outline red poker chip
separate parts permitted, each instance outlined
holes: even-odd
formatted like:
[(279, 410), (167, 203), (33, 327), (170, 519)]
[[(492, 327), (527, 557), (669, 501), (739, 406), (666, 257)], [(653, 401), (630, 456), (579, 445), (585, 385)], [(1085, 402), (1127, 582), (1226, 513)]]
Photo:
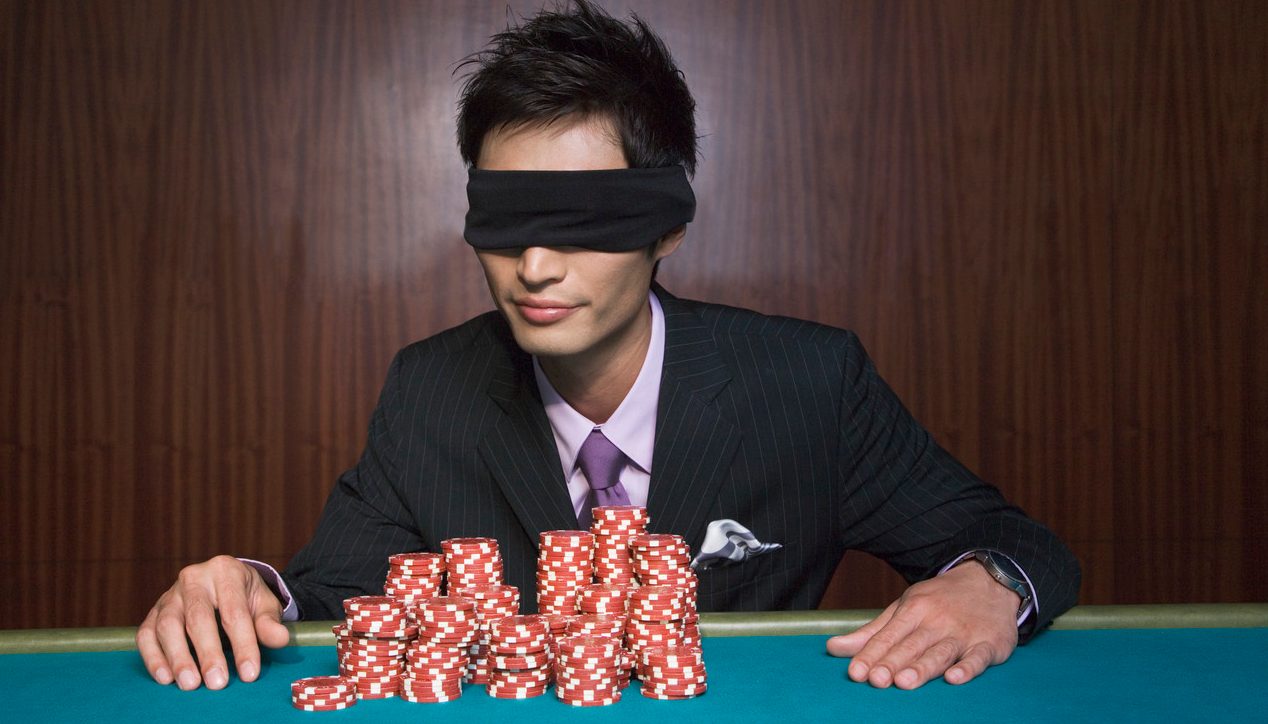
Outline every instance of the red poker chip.
[(451, 612), (437, 613), (426, 613), (416, 614), (415, 618), (420, 628), (458, 628), (479, 626), (479, 618), (475, 611), (456, 614)]
[(503, 686), (519, 686), (523, 687), (532, 686), (544, 686), (552, 682), (553, 678), (550, 674), (548, 670), (543, 670), (541, 673), (530, 676), (519, 674), (508, 674), (493, 669), (489, 674), (491, 683), (496, 683)]
[(434, 654), (420, 654), (407, 656), (405, 660), (408, 665), (451, 665), (464, 664), (469, 660), (470, 656), (462, 650), (456, 649), (451, 649), (446, 652), (438, 652)]
[(401, 689), (416, 692), (447, 692), (461, 689), (462, 683), (462, 676), (433, 679), (407, 679), (402, 681)]
[(557, 693), (563, 695), (582, 696), (586, 695), (597, 696), (607, 695), (620, 690), (618, 681), (614, 679), (609, 682), (575, 682), (559, 681), (555, 684)]
[(375, 611), (386, 612), (399, 611), (399, 603), (387, 596), (360, 596), (346, 599), (342, 602), (345, 613), (353, 613), (361, 611), (368, 612)]
[(329, 703), (354, 699), (356, 694), (355, 688), (351, 687), (346, 691), (341, 692), (319, 693), (306, 693), (300, 692), (296, 693), (292, 692), (292, 700), (307, 703), (312, 703), (316, 704)]
[(474, 607), (469, 611), (443, 611), (421, 610), (415, 612), (415, 620), (422, 625), (434, 625), (457, 626), (478, 623), (478, 616)]
[(453, 696), (414, 696), (410, 697), (402, 696), (402, 698), (411, 703), (423, 704), (434, 703), (444, 703), (453, 701), (461, 697), (460, 693)]
[(555, 678), (556, 686), (565, 691), (601, 690), (605, 689), (616, 688), (620, 687), (620, 677), (614, 675), (607, 677), (592, 677), (586, 678), (565, 676), (561, 674)]
[(707, 691), (707, 684), (665, 687), (644, 683), (642, 689), (644, 691), (662, 695), (687, 697), (696, 696), (703, 694)]
[(499, 669), (509, 670), (520, 669), (533, 669), (545, 666), (550, 663), (550, 657), (544, 653), (536, 655), (493, 655), (492, 666)]
[(429, 694), (456, 693), (462, 690), (465, 678), (460, 677), (431, 680), (427, 679), (409, 679), (402, 682), (401, 691), (419, 694)]
[(546, 623), (540, 616), (531, 614), (506, 617), (500, 620), (492, 622), (492, 629), (495, 634), (533, 634), (544, 633), (546, 629)]
[(300, 692), (307, 693), (347, 691), (350, 687), (350, 682), (341, 677), (333, 676), (313, 676), (299, 679), (293, 682), (291, 686), (293, 693)]
[(674, 695), (659, 693), (644, 689), (640, 689), (641, 693), (645, 697), (658, 700), (670, 701), (691, 699), (699, 696), (695, 694), (689, 695)]
[(467, 666), (464, 662), (460, 664), (430, 665), (409, 665), (404, 672), (407, 677), (432, 679), (449, 676), (460, 673), (466, 670)]
[(523, 635), (500, 634), (492, 631), (490, 633), (490, 646), (500, 645), (514, 647), (524, 647), (545, 644), (549, 639), (550, 633), (544, 626), (542, 631)]
[(415, 681), (409, 685), (401, 684), (401, 694), (424, 695), (447, 695), (452, 696), (463, 691), (463, 681), (461, 677), (457, 680), (438, 682)]
[(466, 597), (448, 595), (450, 596), (436, 596), (419, 602), (418, 607), (421, 611), (438, 613), (445, 612), (468, 612), (474, 610), (474, 601)]
[(563, 703), (576, 707), (586, 707), (607, 706), (619, 703), (620, 697), (616, 696), (607, 698), (594, 700), (588, 700), (560, 699)]
[(337, 711), (346, 709), (355, 704), (355, 698), (351, 703), (343, 702), (324, 705), (318, 705), (293, 702), (293, 707), (300, 710), (310, 712), (333, 711)]
[(433, 703), (453, 700), (461, 696), (463, 692), (462, 687), (435, 691), (425, 689), (406, 692), (404, 691), (400, 692), (400, 696), (406, 700), (415, 703)]
[(697, 656), (694, 660), (691, 656), (653, 656), (641, 655), (639, 663), (645, 666), (670, 671), (696, 671), (705, 667), (703, 659)]
[(641, 678), (646, 682), (655, 684), (672, 686), (679, 685), (702, 684), (707, 682), (707, 674), (702, 672), (697, 674), (675, 673), (660, 671), (650, 670), (645, 670)]
[(490, 656), (495, 657), (520, 657), (535, 656), (539, 655), (544, 656), (549, 649), (549, 642), (544, 641), (540, 644), (527, 646), (503, 646), (495, 644), (490, 647)]
[(544, 687), (530, 690), (505, 690), (490, 686), (486, 688), (486, 692), (490, 697), (502, 699), (523, 699), (534, 698), (545, 694), (548, 688)]
[(579, 679), (591, 679), (597, 677), (614, 677), (620, 674), (620, 664), (588, 665), (581, 665), (561, 663), (557, 663), (554, 669), (557, 676)]

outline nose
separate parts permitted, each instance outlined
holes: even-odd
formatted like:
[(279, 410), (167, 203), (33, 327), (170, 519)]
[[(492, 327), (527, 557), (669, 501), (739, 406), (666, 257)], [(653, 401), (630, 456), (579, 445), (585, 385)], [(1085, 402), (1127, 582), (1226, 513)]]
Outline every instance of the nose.
[(527, 287), (539, 287), (547, 284), (561, 282), (566, 274), (565, 255), (555, 250), (540, 246), (525, 248), (520, 255), (517, 267), (517, 274), (522, 283)]

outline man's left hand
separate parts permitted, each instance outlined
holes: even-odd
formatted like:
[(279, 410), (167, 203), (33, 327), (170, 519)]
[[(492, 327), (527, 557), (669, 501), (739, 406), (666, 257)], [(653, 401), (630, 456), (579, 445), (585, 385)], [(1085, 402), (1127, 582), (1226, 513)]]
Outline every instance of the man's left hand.
[(1016, 613), (1021, 600), (1017, 594), (1000, 585), (978, 562), (970, 560), (937, 577), (914, 584), (876, 618), (850, 634), (833, 637), (827, 642), (827, 651), (835, 657), (854, 657), (848, 668), (848, 677), (857, 682), (867, 681), (875, 687), (884, 688), (892, 684), (902, 689), (915, 689), (941, 674), (949, 684), (962, 684), (975, 678), (989, 666), (1005, 662), (1017, 645)]

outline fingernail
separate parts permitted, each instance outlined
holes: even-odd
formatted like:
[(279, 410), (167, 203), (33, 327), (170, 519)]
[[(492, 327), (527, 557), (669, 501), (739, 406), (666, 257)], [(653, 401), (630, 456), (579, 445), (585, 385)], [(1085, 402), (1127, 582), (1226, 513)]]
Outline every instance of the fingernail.
[(883, 687), (888, 686), (891, 681), (891, 675), (889, 671), (886, 667), (881, 666), (873, 669), (869, 678), (879, 686)]
[(170, 670), (166, 667), (162, 667), (155, 671), (155, 679), (160, 683), (166, 685), (171, 683), (172, 677)]
[(895, 677), (895, 683), (905, 686), (910, 686), (914, 684), (917, 675), (914, 669), (908, 668), (899, 672)]
[(227, 678), (225, 673), (218, 665), (207, 671), (203, 677), (208, 687), (213, 690), (223, 688), (227, 683)]
[(199, 681), (198, 676), (192, 671), (187, 669), (180, 672), (178, 676), (178, 685), (181, 689), (186, 691), (194, 689), (198, 687)]
[(856, 661), (849, 666), (849, 673), (852, 679), (859, 682), (866, 680), (869, 668), (864, 662)]
[(239, 663), (237, 667), (240, 679), (247, 682), (250, 682), (255, 680), (257, 673), (256, 665), (250, 661)]

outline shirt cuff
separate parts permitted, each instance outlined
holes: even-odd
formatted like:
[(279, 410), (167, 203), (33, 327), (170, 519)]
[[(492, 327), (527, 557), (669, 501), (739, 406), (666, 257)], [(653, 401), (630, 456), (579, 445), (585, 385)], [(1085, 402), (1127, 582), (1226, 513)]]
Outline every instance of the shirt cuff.
[(299, 621), (299, 615), (298, 606), (281, 576), (276, 569), (267, 563), (245, 558), (238, 558), (238, 560), (250, 566), (260, 573), (265, 582), (277, 596), (283, 607), (281, 621), (286, 622)]
[[(1004, 557), (1019, 570), (1030, 593), (1030, 599), (1026, 606), (1018, 612), (1016, 622), (1019, 630), (1032, 615), (1037, 616), (1039, 604), (1036, 590), (1027, 573), (1016, 561), (1009, 556), (998, 551), (982, 549)], [(977, 549), (964, 552), (947, 564), (938, 572), (939, 576), (975, 554)]]

